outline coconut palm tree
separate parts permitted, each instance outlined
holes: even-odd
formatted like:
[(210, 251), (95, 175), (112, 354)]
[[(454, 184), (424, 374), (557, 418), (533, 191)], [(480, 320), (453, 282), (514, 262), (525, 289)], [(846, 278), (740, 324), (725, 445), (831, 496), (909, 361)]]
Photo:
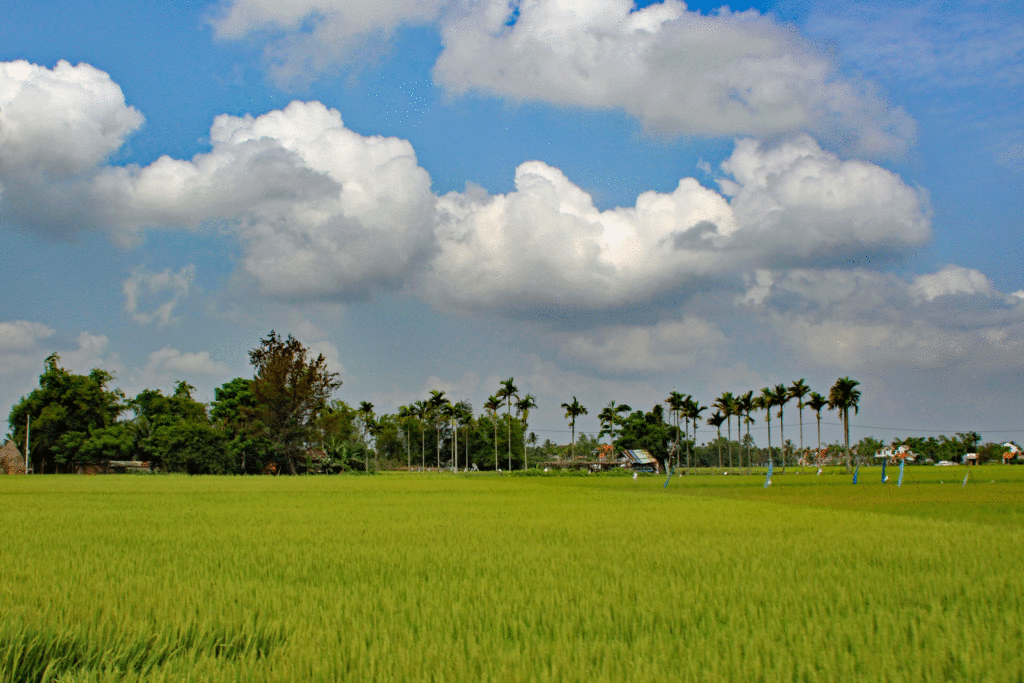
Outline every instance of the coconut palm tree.
[(726, 416), (722, 414), (718, 409), (706, 420), (708, 424), (716, 427), (718, 436), (718, 449), (719, 469), (722, 470), (721, 439), (721, 433), (720, 428), (722, 423), (726, 421)]
[(780, 420), (780, 439), (782, 467), (782, 474), (785, 473), (786, 460), (784, 430), (784, 414), (783, 416), (784, 405), (789, 401), (790, 397), (788, 388), (782, 384), (777, 384), (772, 391), (774, 405), (779, 406), (778, 416)]
[(821, 415), (821, 410), (828, 405), (827, 399), (817, 392), (811, 392), (808, 400), (805, 405), (815, 411), (817, 420), (818, 453), (820, 453), (821, 447), (821, 437), (820, 433)]
[(427, 400), (431, 408), (430, 413), (434, 424), (437, 437), (436, 456), (436, 466), (440, 472), (440, 452), (441, 448), (440, 425), (444, 415), (444, 406), (451, 402), (444, 396), (446, 392), (442, 390), (430, 390), (431, 397)]
[(587, 410), (573, 395), (572, 403), (564, 403), (559, 406), (566, 410), (565, 417), (570, 420), (571, 431), (572, 435), (571, 448), (571, 457), (574, 461), (575, 431), (575, 422), (578, 416), (589, 414)]
[(509, 379), (501, 381), (502, 388), (495, 394), (505, 402), (507, 409), (508, 449), (508, 455), (509, 469), (511, 472), (511, 417), (510, 413), (513, 402), (512, 398), (518, 398), (518, 389), (514, 384), (514, 378), (510, 377)]
[(529, 413), (531, 409), (537, 407), (535, 397), (528, 393), (523, 398), (516, 403), (517, 414), (521, 415), (523, 424), (524, 444), (524, 469), (528, 469), (528, 460), (526, 446)]
[(494, 431), (495, 466), (496, 473), (498, 469), (497, 432), (497, 412), (502, 405), (502, 401), (499, 397), (492, 395), (487, 400), (482, 407), (491, 414)]
[(827, 407), (831, 410), (838, 410), (842, 419), (844, 432), (844, 444), (846, 452), (846, 472), (850, 472), (852, 465), (852, 461), (849, 443), (849, 409), (853, 408), (856, 414), (859, 410), (859, 401), (861, 397), (861, 392), (855, 388), (860, 383), (847, 377), (838, 379), (830, 390)]
[(805, 458), (803, 436), (802, 409), (805, 407), (804, 397), (810, 392), (810, 388), (806, 384), (803, 378), (792, 383), (788, 390), (790, 397), (797, 399), (798, 410), (800, 418), (800, 440), (801, 462)]

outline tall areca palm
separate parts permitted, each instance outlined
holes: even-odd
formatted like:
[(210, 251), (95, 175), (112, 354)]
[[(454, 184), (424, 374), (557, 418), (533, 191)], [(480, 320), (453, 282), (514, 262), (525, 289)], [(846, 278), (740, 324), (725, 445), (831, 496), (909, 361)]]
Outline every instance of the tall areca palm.
[(573, 396), (572, 403), (565, 403), (561, 404), (562, 408), (566, 409), (565, 418), (570, 420), (572, 438), (571, 445), (571, 457), (574, 461), (575, 431), (575, 424), (577, 417), (588, 414), (587, 409)]
[(828, 401), (828, 407), (839, 411), (843, 423), (844, 435), (844, 444), (846, 452), (846, 469), (848, 474), (851, 470), (852, 462), (849, 441), (849, 408), (853, 408), (856, 414), (859, 410), (859, 401), (861, 397), (861, 392), (855, 388), (860, 383), (847, 377), (838, 379), (830, 390)]
[(502, 388), (498, 390), (497, 395), (504, 400), (507, 408), (508, 450), (508, 457), (509, 469), (511, 472), (511, 416), (510, 412), (513, 404), (513, 398), (518, 398), (518, 389), (514, 384), (514, 378), (510, 377), (509, 379), (501, 381)]
[(717, 433), (719, 468), (721, 471), (722, 467), (721, 442), (721, 432), (720, 428), (722, 423), (726, 421), (726, 416), (722, 414), (718, 409), (706, 420), (708, 424), (716, 427)]
[(371, 414), (367, 420), (366, 424), (368, 434), (373, 437), (374, 450), (375, 472), (379, 471), (379, 437), (385, 427), (383, 421), (375, 418)]
[(456, 405), (447, 400), (441, 408), (441, 412), (444, 417), (448, 421), (452, 431), (452, 469), (457, 472), (457, 411)]
[[(750, 413), (754, 410), (753, 397), (753, 392), (749, 391), (737, 398), (737, 408), (740, 415), (742, 415), (747, 426), (747, 448), (748, 474), (751, 473), (750, 444), (749, 432), (751, 420)], [(742, 461), (739, 466), (742, 468)]]
[(429, 412), (429, 406), (426, 401), (420, 400), (412, 404), (414, 414), (418, 421), (421, 433), (421, 468), (425, 470), (425, 447), (424, 424)]
[(494, 432), (495, 467), (496, 473), (498, 469), (497, 432), (497, 412), (500, 408), (502, 404), (502, 400), (498, 397), (492, 394), (483, 405), (485, 410), (489, 411), (491, 415)]
[(399, 407), (397, 414), (405, 428), (405, 438), (407, 449), (407, 469), (411, 472), (411, 448), (409, 432), (409, 421), (414, 415), (414, 408), (409, 405), (404, 405)]
[(472, 405), (466, 400), (461, 400), (455, 405), (456, 419), (457, 423), (464, 427), (464, 437), (466, 461), (466, 472), (469, 468), (469, 428), (471, 425), (473, 417), (473, 412)]
[(731, 418), (736, 412), (736, 403), (734, 395), (730, 392), (725, 392), (715, 401), (714, 406), (720, 410), (727, 425), (727, 437), (729, 465), (732, 469), (731, 434)]
[(530, 410), (537, 407), (535, 397), (528, 393), (523, 398), (516, 403), (517, 413), (521, 415), (523, 423), (524, 453), (524, 470), (528, 468), (528, 459), (526, 447), (528, 423), (528, 419)]
[[(701, 415), (708, 407), (702, 406), (690, 396), (687, 396), (684, 402), (684, 416), (688, 419), (693, 431), (693, 440), (694, 449), (696, 446), (696, 436), (697, 428)], [(690, 465), (690, 453), (689, 440), (687, 440), (687, 468), (689, 471)], [(693, 465), (696, 466), (696, 461)]]
[[(374, 419), (374, 405), (368, 401), (362, 401), (358, 412), (360, 413), (363, 425), (363, 440), (365, 444), (365, 438), (370, 432), (370, 425)], [(368, 460), (364, 455), (364, 470), (368, 470)], [(375, 458), (376, 456), (376, 448), (375, 450)]]
[(784, 405), (789, 401), (790, 397), (788, 388), (782, 384), (777, 384), (772, 391), (774, 405), (779, 406), (778, 416), (780, 420), (780, 440), (782, 467), (782, 474), (785, 474), (786, 458), (784, 432)]
[(440, 471), (440, 452), (441, 448), (440, 425), (444, 416), (443, 411), (445, 405), (451, 402), (444, 396), (446, 392), (442, 390), (430, 390), (431, 397), (428, 400), (430, 408), (430, 412), (435, 428), (437, 438), (436, 447), (436, 466)]
[(805, 457), (803, 437), (802, 409), (806, 405), (804, 398), (810, 392), (810, 388), (806, 384), (803, 378), (792, 383), (788, 390), (790, 397), (797, 399), (798, 413), (799, 411), (801, 463)]
[(761, 390), (761, 394), (755, 399), (757, 409), (765, 411), (765, 418), (767, 425), (767, 436), (769, 461), (772, 461), (771, 440), (771, 431), (770, 427), (771, 417), (771, 411), (774, 406), (774, 398), (772, 390), (766, 387)]
[(817, 392), (811, 392), (808, 400), (806, 403), (807, 406), (816, 412), (817, 428), (818, 453), (820, 454), (821, 446), (821, 436), (820, 432), (821, 420), (821, 410), (829, 404), (826, 398)]
[(666, 401), (669, 407), (671, 417), (675, 422), (674, 426), (676, 431), (675, 440), (672, 450), (675, 454), (676, 466), (679, 464), (679, 454), (680, 432), (679, 428), (680, 414), (685, 404), (685, 400), (686, 396), (677, 391), (671, 391)]

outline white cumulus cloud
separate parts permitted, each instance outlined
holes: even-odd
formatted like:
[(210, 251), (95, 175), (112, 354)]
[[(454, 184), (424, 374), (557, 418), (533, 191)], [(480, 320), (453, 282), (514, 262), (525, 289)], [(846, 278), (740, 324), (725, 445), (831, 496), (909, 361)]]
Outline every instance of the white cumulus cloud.
[(265, 293), (276, 296), (308, 298), (345, 298), (399, 285), (431, 248), (433, 205), (429, 174), (418, 165), (412, 144), (402, 139), (360, 135), (346, 128), (339, 113), (318, 102), (292, 102), (287, 108), (255, 117), (218, 116), (211, 129), (212, 150), (189, 161), (162, 157), (147, 167), (108, 167), (97, 180), (94, 194), (103, 200), (109, 219), (129, 232), (155, 226), (197, 226), (220, 221), (236, 232), (245, 249), (241, 265)]
[(174, 309), (188, 294), (195, 275), (194, 266), (190, 265), (181, 269), (175, 274), (170, 268), (160, 272), (150, 273), (140, 269), (135, 270), (123, 283), (122, 290), (125, 300), (124, 309), (134, 321), (144, 324), (156, 321), (162, 326), (171, 321)]
[(867, 162), (843, 161), (805, 135), (770, 146), (743, 139), (721, 169), (730, 176), (720, 180), (724, 195), (704, 187), (692, 178), (683, 178), (673, 193), (641, 193), (634, 206), (598, 211), (589, 195), (567, 179), (561, 171), (540, 162), (526, 162), (516, 169), (515, 192), (493, 196), (474, 188), (440, 197), (437, 204), (439, 252), (422, 290), (428, 299), (441, 305), (496, 308), (519, 312), (539, 308), (603, 308), (640, 303), (667, 297), (700, 283), (723, 278), (738, 278), (747, 271), (810, 261), (836, 264), (853, 254), (898, 252), (922, 244), (930, 234), (926, 199), (889, 171)]
[(388, 37), (398, 26), (434, 21), (445, 3), (439, 0), (393, 0), (383, 3), (372, 0), (231, 0), (211, 21), (218, 37), (225, 39), (238, 39), (255, 32), (269, 30), (282, 35), (273, 40), (265, 52), (276, 80), (287, 83), (311, 78), (336, 63), (348, 59), (365, 37)]
[[(754, 10), (732, 13), (727, 7), (710, 14), (689, 11), (683, 2), (668, 0), (635, 11), (632, 0), (487, 0), (466, 5), (467, 9), (443, 26), (444, 49), (434, 69), (435, 78), (454, 94), (474, 90), (515, 99), (624, 110), (653, 128), (679, 134), (720, 136), (741, 135), (766, 136), (804, 130), (827, 139), (856, 154), (878, 156), (900, 155), (914, 138), (914, 122), (903, 110), (888, 105), (867, 85), (841, 77), (834, 66), (793, 28)], [(512, 7), (517, 13), (514, 23), (509, 21)]]
[(142, 124), (144, 118), (137, 110), (126, 105), (122, 90), (106, 73), (86, 64), (72, 65), (62, 60), (52, 69), (22, 61), (0, 63), (0, 216), (24, 227), (51, 233), (68, 233), (79, 227), (92, 227), (84, 210), (89, 204), (88, 181), (99, 165), (120, 148), (126, 138)]

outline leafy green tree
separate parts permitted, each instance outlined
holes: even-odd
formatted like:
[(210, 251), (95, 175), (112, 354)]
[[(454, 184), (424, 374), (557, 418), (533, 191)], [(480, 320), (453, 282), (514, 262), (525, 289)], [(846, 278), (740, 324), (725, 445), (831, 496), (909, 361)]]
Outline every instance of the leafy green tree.
[[(83, 460), (88, 452), (81, 449), (95, 430), (113, 427), (124, 408), (122, 391), (108, 389), (108, 384), (113, 378), (112, 373), (96, 368), (87, 375), (73, 374), (59, 365), (60, 357), (54, 352), (44, 362), (44, 370), (39, 379), (39, 386), (13, 406), (8, 419), (13, 438), (18, 443), (25, 443), (26, 420), (31, 419), (29, 449), (32, 469), (37, 472), (53, 471), (59, 468), (67, 469), (76, 462)], [(113, 438), (113, 433), (101, 433), (100, 438), (106, 440)]]
[[(244, 378), (235, 378), (214, 389), (214, 399), (211, 403), (209, 413), (212, 423), (224, 434), (226, 441), (226, 448), (233, 464), (234, 470), (240, 473), (259, 473), (275, 458), (271, 441), (264, 435), (258, 421), (258, 405), (251, 387), (253, 380)], [(143, 415), (137, 418), (145, 427), (150, 423)], [(320, 426), (320, 433), (322, 446), (324, 432)]]
[(645, 413), (639, 410), (635, 411), (624, 420), (617, 441), (622, 448), (631, 450), (636, 449), (645, 449), (660, 462), (667, 466), (669, 455), (669, 444), (673, 436), (673, 432), (669, 424), (665, 423), (663, 410), (661, 405), (657, 405), (649, 412)]
[(291, 473), (296, 474), (296, 462), (306, 443), (313, 435), (313, 427), (317, 417), (325, 408), (332, 394), (342, 383), (336, 373), (329, 372), (326, 360), (322, 354), (312, 359), (308, 350), (290, 335), (285, 340), (271, 331), (267, 338), (261, 340), (260, 345), (249, 353), (250, 361), (256, 371), (251, 387), (257, 405), (256, 416), (261, 427), (262, 435), (269, 439), (276, 456), (286, 463)]

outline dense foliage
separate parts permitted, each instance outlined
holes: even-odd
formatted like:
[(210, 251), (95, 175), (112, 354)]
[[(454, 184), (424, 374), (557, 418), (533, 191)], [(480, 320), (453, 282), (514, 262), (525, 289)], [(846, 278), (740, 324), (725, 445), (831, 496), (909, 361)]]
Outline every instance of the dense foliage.
[[(611, 402), (596, 414), (602, 428), (597, 435), (576, 432), (576, 420), (590, 411), (575, 397), (561, 405), (571, 437), (569, 443), (542, 442), (528, 429), (530, 412), (538, 406), (532, 394), (520, 392), (512, 377), (502, 381), (477, 415), (469, 401), (452, 399), (440, 390), (391, 414), (378, 414), (369, 400), (354, 405), (333, 396), (342, 383), (321, 354), (315, 356), (296, 339), (272, 331), (248, 354), (255, 373), (251, 378), (237, 377), (216, 388), (209, 407), (193, 398), (194, 387), (179, 380), (169, 394), (149, 387), (130, 399), (109, 386), (114, 375), (99, 368), (81, 376), (62, 368), (56, 353), (46, 359), (38, 387), (14, 406), (9, 416), (10, 438), (23, 445), (27, 420), (31, 425), (31, 465), (34, 472), (74, 472), (111, 461), (143, 460), (159, 470), (197, 474), (326, 473), (396, 469), (520, 470), (572, 462), (572, 466), (590, 467), (624, 449), (645, 449), (665, 467), (748, 469), (771, 462), (784, 468), (788, 465), (869, 462), (881, 448), (905, 446), (918, 456), (916, 462), (960, 461), (967, 452), (978, 452), (980, 461), (1000, 460), (1005, 449), (996, 443), (983, 444), (977, 432), (958, 433), (955, 437), (914, 437), (885, 443), (868, 436), (851, 447), (848, 442), (850, 414), (859, 411), (860, 392), (857, 381), (841, 377), (825, 396), (811, 390), (803, 380), (740, 394), (724, 393), (708, 407), (677, 391), (647, 412)], [(845, 445), (820, 445), (821, 410), (835, 410), (842, 421)], [(798, 444), (786, 436), (783, 410), (792, 401), (799, 420)], [(759, 447), (750, 437), (750, 427), (760, 410), (767, 426), (767, 443)], [(813, 431), (804, 438), (805, 416), (809, 430), (817, 422), (818, 448), (812, 447)], [(697, 437), (708, 426), (716, 430), (703, 442)], [(604, 437), (614, 446), (600, 444)]]

